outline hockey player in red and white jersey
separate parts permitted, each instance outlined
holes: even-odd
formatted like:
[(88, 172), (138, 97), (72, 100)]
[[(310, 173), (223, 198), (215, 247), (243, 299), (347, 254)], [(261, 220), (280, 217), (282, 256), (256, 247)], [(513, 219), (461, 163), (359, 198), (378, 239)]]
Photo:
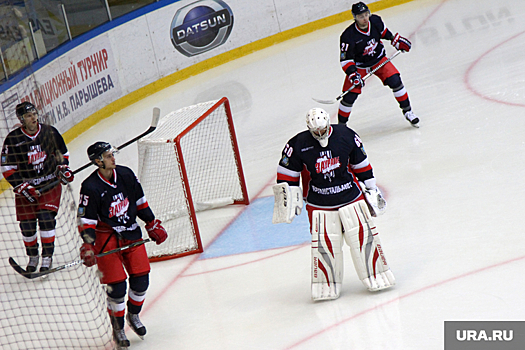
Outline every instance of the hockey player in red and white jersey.
[(22, 102), (16, 106), (16, 114), (22, 125), (10, 132), (4, 140), (1, 157), (1, 167), (3, 176), (13, 187), (15, 194), (16, 215), (23, 237), (29, 261), (25, 271), (30, 272), (36, 271), (39, 261), (39, 255), (37, 229), (38, 224), (42, 246), (42, 263), (39, 271), (46, 271), (51, 267), (54, 250), (56, 219), (60, 204), (61, 192), (60, 182), (50, 189), (41, 193), (40, 190), (50, 183), (56, 182), (57, 176), (64, 185), (72, 181), (74, 176), (69, 167), (69, 153), (64, 141), (59, 132), (52, 126), (40, 123), (38, 119), (38, 113), (34, 105), (29, 102)]
[[(112, 322), (114, 339), (119, 347), (128, 347), (130, 343), (124, 331), (126, 305), (128, 310), (126, 318), (133, 331), (142, 338), (146, 334), (146, 330), (139, 317), (149, 283), (150, 265), (144, 245), (139, 245), (122, 251), (97, 258), (95, 255), (141, 240), (142, 236), (141, 230), (136, 220), (137, 216), (146, 223), (146, 229), (151, 239), (161, 245), (167, 238), (167, 232), (161, 225), (160, 220), (156, 219), (146, 199), (141, 185), (133, 171), (127, 167), (116, 165), (113, 148), (107, 142), (96, 142), (87, 149), (89, 160), (99, 168), (83, 181), (81, 187), (78, 212), (80, 234), (84, 242), (80, 250), (81, 257), (87, 267), (97, 264), (102, 275), (100, 283), (107, 284), (108, 311)], [(127, 304), (125, 300), (127, 286), (126, 281), (129, 274), (129, 290)]]
[[(340, 36), (340, 60), (341, 66), (346, 75), (342, 91), (346, 91), (355, 85), (353, 89), (345, 95), (340, 102), (338, 116), (339, 124), (348, 122), (354, 103), (365, 85), (362, 77), (379, 65), (387, 60), (384, 46), (381, 39), (389, 40), (396, 49), (405, 52), (410, 51), (411, 45), (409, 40), (397, 34), (393, 34), (385, 25), (379, 15), (371, 14), (367, 5), (362, 2), (352, 4), (352, 13), (355, 20)], [(419, 127), (419, 118), (413, 113), (407, 92), (401, 79), (399, 72), (392, 62), (388, 62), (374, 73), (382, 81), (384, 85), (390, 87), (407, 121), (414, 127)]]
[[(309, 218), (312, 237), (312, 296), (314, 300), (334, 299), (339, 297), (343, 276), (343, 259), (342, 248), (344, 239), (349, 246), (356, 270), (360, 279), (370, 291), (385, 289), (395, 284), (395, 279), (386, 262), (377, 231), (372, 219), (372, 215), (382, 214), (386, 208), (386, 202), (376, 183), (372, 169), (360, 138), (354, 131), (342, 124), (330, 125), (329, 113), (319, 108), (314, 108), (307, 113), (306, 120), (308, 129), (291, 138), (284, 147), (277, 171), (277, 184), (273, 186), (275, 199), (273, 223), (291, 223), (295, 215), (300, 214), (303, 204), (303, 193), (306, 199), (306, 208)], [(304, 192), (300, 188), (301, 176)]]

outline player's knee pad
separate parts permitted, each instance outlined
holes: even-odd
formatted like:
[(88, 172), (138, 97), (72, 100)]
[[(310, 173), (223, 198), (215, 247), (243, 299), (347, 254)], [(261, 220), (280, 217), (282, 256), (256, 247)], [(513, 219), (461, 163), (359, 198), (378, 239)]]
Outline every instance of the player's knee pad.
[(43, 231), (50, 231), (55, 229), (56, 225), (56, 213), (51, 211), (45, 210), (37, 213), (38, 222), (40, 230)]
[(343, 243), (341, 222), (337, 211), (332, 211), (314, 210), (312, 213), (312, 227), (311, 231), (312, 235), (312, 299), (316, 300), (335, 299), (339, 297), (343, 279), (344, 267), (342, 248)]
[(112, 284), (108, 284), (107, 289), (107, 294), (108, 298), (115, 299), (125, 298), (126, 292), (127, 286), (126, 281), (116, 283)]
[(19, 222), (19, 226), (24, 237), (31, 237), (35, 236), (35, 240), (36, 238), (36, 232), (37, 224), (36, 220), (23, 220)]
[(364, 200), (360, 200), (356, 202), (343, 207), (339, 209), (339, 213), (344, 230), (344, 238), (346, 242), (350, 247), (352, 258), (359, 278), (370, 291), (376, 291), (390, 287), (395, 284), (395, 279), (386, 261), (377, 229), (373, 223), (371, 215)]
[(141, 293), (146, 292), (149, 286), (149, 274), (145, 274), (147, 275), (135, 276), (130, 276), (129, 279), (130, 290), (134, 291), (136, 293)]
[(384, 80), (383, 84), (390, 87), (394, 92), (399, 90), (403, 88), (403, 84), (401, 79), (400, 74), (395, 74), (391, 76)]
[(359, 95), (360, 94), (358, 94), (354, 92), (347, 92), (343, 97), (341, 101), (341, 104), (348, 107), (352, 107), (354, 103)]

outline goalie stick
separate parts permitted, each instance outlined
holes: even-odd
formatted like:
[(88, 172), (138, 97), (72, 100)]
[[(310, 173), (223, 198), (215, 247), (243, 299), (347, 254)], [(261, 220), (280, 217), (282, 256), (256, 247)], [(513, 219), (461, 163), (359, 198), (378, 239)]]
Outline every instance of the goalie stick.
[[(353, 89), (356, 85), (354, 84), (347, 90), (342, 93), (337, 97), (333, 100), (322, 100), (314, 98), (311, 98), (315, 101), (322, 104), (333, 104), (337, 102), (343, 98), (347, 93)], [(403, 51), (397, 51), (389, 58), (371, 71), (362, 78), (363, 81), (367, 79), (377, 71), (385, 65), (402, 52)]]
[[(33, 279), (47, 275), (76, 265), (82, 264), (84, 260), (76, 260), (60, 266), (41, 272), (28, 272), (24, 269), (11, 257), (9, 259), (9, 263), (17, 273), (29, 279)], [(132, 243), (128, 245), (113, 249), (96, 255), (97, 258), (111, 254), (134, 247), (144, 244), (152, 240), (149, 238)]]
[[(151, 124), (149, 128), (146, 131), (134, 138), (115, 148), (118, 150), (120, 150), (126, 147), (142, 138), (147, 135), (151, 133), (156, 129), (160, 116), (160, 109), (157, 107), (153, 107), (153, 114)], [(42, 193), (56, 186), (60, 181), (59, 179), (39, 189), (39, 192)], [(77, 169), (73, 171), (73, 174), (76, 174), (93, 164), (90, 162)]]

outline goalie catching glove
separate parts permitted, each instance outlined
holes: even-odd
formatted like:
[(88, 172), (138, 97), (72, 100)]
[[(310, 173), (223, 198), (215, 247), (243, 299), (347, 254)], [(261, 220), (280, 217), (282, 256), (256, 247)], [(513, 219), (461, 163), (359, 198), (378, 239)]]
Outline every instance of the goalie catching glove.
[(392, 40), (392, 44), (396, 49), (401, 51), (406, 52), (410, 51), (411, 47), (411, 42), (407, 39), (401, 36), (397, 33)]
[(23, 182), (23, 183), (17, 186), (13, 189), (14, 193), (25, 197), (26, 200), (31, 203), (35, 203), (36, 202), (36, 198), (40, 196), (40, 192), (28, 183), (27, 182)]
[(83, 261), (83, 264), (88, 267), (90, 267), (96, 264), (97, 262), (96, 257), (95, 250), (93, 245), (88, 243), (83, 243), (83, 244), (80, 249), (80, 256)]
[(157, 219), (156, 219), (147, 223), (145, 227), (148, 233), (149, 237), (159, 245), (165, 241), (166, 240), (168, 236), (166, 231), (161, 225), (161, 221)]
[(274, 208), (272, 222), (273, 224), (282, 223), (291, 223), (296, 215), (300, 215), (303, 205), (303, 200), (301, 188), (298, 186), (290, 186), (287, 182), (277, 184), (272, 187), (274, 194)]
[(376, 217), (383, 214), (386, 211), (387, 203), (382, 193), (378, 187), (372, 188), (367, 188), (363, 182), (359, 182), (360, 185), (370, 212), (373, 217)]
[(69, 166), (65, 165), (58, 165), (56, 169), (56, 175), (64, 185), (66, 185), (74, 180), (74, 175)]

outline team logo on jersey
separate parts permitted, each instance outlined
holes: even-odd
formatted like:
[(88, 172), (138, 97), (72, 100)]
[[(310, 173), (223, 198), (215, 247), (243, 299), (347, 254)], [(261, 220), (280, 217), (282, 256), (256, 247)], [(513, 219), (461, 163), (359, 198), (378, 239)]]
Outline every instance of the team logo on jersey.
[(128, 198), (121, 193), (113, 196), (113, 202), (110, 204), (108, 217), (111, 218), (116, 217), (119, 222), (126, 223), (129, 218), (127, 213), (129, 206), (129, 202)]
[(201, 0), (192, 3), (179, 9), (176, 13), (171, 24), (171, 39), (172, 43), (177, 50), (183, 54), (189, 57), (203, 53), (219, 46), (226, 42), (233, 28), (233, 13), (229, 6), (221, 0)]
[(371, 40), (367, 42), (367, 46), (364, 49), (363, 56), (367, 55), (372, 56), (375, 54), (375, 50), (378, 45), (378, 43), (374, 40), (376, 39), (371, 39)]
[(321, 156), (317, 160), (315, 166), (316, 172), (319, 174), (323, 174), (325, 179), (328, 179), (330, 182), (335, 176), (335, 170), (341, 167), (341, 165), (339, 157), (332, 158), (331, 150), (321, 152)]
[(289, 164), (289, 158), (285, 155), (283, 155), (280, 162), (283, 166), (288, 166)]
[(44, 162), (47, 158), (47, 154), (43, 151), (42, 150), (40, 145), (32, 145), (31, 147), (30, 145), (30, 150), (27, 154), (28, 158), (28, 164), (34, 165), (33, 166), (34, 170), (38, 172), (42, 170), (44, 166)]

